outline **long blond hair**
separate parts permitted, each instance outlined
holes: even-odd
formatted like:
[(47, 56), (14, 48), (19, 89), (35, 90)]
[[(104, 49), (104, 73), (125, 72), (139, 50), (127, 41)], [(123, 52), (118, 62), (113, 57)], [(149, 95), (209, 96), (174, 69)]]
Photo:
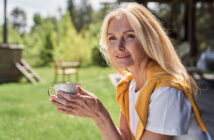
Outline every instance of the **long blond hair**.
[(169, 38), (166, 34), (162, 26), (158, 21), (156, 17), (147, 9), (143, 6), (135, 3), (131, 3), (120, 7), (110, 12), (105, 18), (102, 26), (100, 44), (100, 50), (109, 64), (120, 74), (123, 76), (127, 73), (127, 71), (118, 67), (111, 60), (108, 53), (107, 48), (108, 44), (107, 37), (107, 33), (110, 20), (119, 15), (125, 15), (127, 18), (130, 25), (134, 31), (137, 37), (141, 43), (144, 50), (148, 57), (157, 62), (166, 72), (182, 81), (186, 81), (190, 87), (192, 91), (193, 96), (196, 96), (197, 92), (197, 86), (195, 82), (192, 78), (187, 72), (176, 52)]

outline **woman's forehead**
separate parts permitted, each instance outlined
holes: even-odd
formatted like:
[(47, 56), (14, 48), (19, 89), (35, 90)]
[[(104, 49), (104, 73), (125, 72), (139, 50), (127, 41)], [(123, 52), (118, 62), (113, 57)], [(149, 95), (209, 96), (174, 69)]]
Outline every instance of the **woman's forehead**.
[(131, 26), (130, 25), (126, 16), (124, 15), (119, 15), (114, 17), (110, 20), (107, 33), (122, 32), (126, 30), (132, 30)]

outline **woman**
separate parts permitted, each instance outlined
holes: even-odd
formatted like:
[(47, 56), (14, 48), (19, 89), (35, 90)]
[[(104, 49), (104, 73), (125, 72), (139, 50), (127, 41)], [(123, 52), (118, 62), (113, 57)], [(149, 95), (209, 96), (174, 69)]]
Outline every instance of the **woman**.
[(172, 44), (155, 17), (144, 7), (138, 4), (127, 4), (126, 6), (118, 8), (110, 12), (106, 17), (103, 23), (100, 43), (102, 52), (109, 63), (123, 78), (117, 85), (117, 101), (120, 105), (121, 110), (119, 126), (119, 129), (116, 128), (108, 112), (102, 104), (102, 103), (95, 95), (84, 90), (78, 87), (78, 95), (69, 95), (58, 91), (57, 96), (51, 96), (50, 102), (57, 106), (59, 112), (78, 116), (91, 118), (97, 125), (104, 140), (161, 140), (206, 140), (210, 139), (205, 126), (201, 118), (194, 99), (197, 92), (197, 86), (194, 81), (187, 73), (175, 51)]

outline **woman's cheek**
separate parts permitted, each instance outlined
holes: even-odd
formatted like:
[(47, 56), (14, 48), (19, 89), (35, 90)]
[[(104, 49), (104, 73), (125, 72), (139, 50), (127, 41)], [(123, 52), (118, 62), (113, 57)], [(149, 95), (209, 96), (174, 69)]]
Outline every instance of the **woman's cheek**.
[(108, 46), (107, 50), (109, 55), (109, 57), (113, 57), (113, 52), (114, 52), (113, 48)]

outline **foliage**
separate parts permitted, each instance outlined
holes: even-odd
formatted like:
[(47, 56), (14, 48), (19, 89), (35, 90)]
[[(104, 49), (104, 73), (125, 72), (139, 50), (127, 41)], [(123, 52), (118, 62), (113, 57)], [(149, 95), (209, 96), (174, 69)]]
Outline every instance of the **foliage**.
[[(20, 19), (25, 19), (19, 17), (26, 14), (19, 14), (13, 18), (15, 21), (8, 21), (8, 43), (15, 44), (24, 44), (25, 48), (23, 53), (24, 57), (31, 65), (36, 66), (42, 66), (46, 65), (51, 64), (53, 58), (57, 58), (61, 59), (65, 61), (81, 61), (82, 65), (87, 65), (92, 64), (103, 61), (100, 56), (96, 48), (99, 46), (100, 30), (103, 19), (105, 15), (112, 6), (110, 5), (104, 5), (101, 9), (97, 11), (93, 11), (88, 1), (83, 0), (79, 3), (74, 3), (74, 0), (67, 0), (67, 7), (68, 11), (64, 14), (60, 13), (58, 14), (62, 16), (57, 19), (54, 17), (41, 17), (38, 13), (34, 15), (33, 20), (34, 20), (34, 24), (31, 28), (30, 32), (26, 32), (20, 33), (17, 29), (23, 25)], [(203, 51), (209, 49), (213, 49), (213, 42), (214, 27), (211, 21), (213, 19), (210, 15), (212, 8), (209, 4), (205, 4), (199, 2), (196, 7), (196, 21), (197, 33), (196, 31), (197, 42), (199, 49), (199, 54)], [(182, 4), (178, 2), (174, 7), (174, 13), (170, 13), (170, 5), (166, 4), (156, 4), (155, 8), (153, 12), (157, 15), (166, 28), (170, 35), (174, 35), (175, 39), (181, 42), (184, 40), (184, 36), (182, 32), (184, 26), (183, 22), (184, 18), (181, 13), (184, 8)], [(19, 9), (20, 10), (14, 9), (15, 13), (25, 13), (23, 10)], [(20, 26), (14, 27), (14, 23), (20, 23)], [(2, 35), (0, 33), (0, 42), (3, 42)], [(170, 14), (174, 15), (170, 20)], [(1, 24), (0, 29), (2, 34), (2, 25)], [(172, 20), (171, 24), (168, 23)], [(169, 30), (172, 26), (172, 30)]]
[[(204, 51), (209, 50), (207, 49), (211, 50), (214, 49), (214, 46), (213, 41), (214, 35), (213, 37), (214, 31), (213, 20), (211, 16), (211, 4), (205, 3), (200, 3), (199, 7), (198, 5), (198, 10), (196, 12), (196, 28), (197, 26), (196, 34), (199, 50), (199, 54), (200, 54)], [(212, 12), (214, 12), (213, 10)]]
[(82, 37), (82, 35), (77, 33), (70, 19), (69, 12), (67, 12), (58, 23), (57, 25), (57, 29), (55, 33), (55, 40), (54, 57), (57, 58), (67, 61), (79, 61), (84, 65), (88, 64), (91, 62), (90, 59), (90, 49), (88, 45), (87, 44), (87, 40)]
[(90, 5), (88, 0), (80, 0), (82, 1), (78, 3), (78, 5), (74, 3), (74, 0), (68, 0), (67, 2), (68, 8), (67, 8), (70, 13), (71, 19), (77, 32), (80, 32), (84, 27), (89, 25), (91, 21), (91, 15), (93, 10), (92, 9), (91, 5)]
[(43, 24), (44, 20), (40, 15), (39, 13), (35, 13), (33, 17), (34, 24), (31, 28), (31, 32), (36, 32), (34, 31), (38, 29), (35, 28), (38, 28)]
[(105, 6), (98, 11), (99, 12), (94, 12), (92, 16), (92, 22), (89, 27), (87, 31), (84, 35), (86, 39), (87, 37), (92, 50), (91, 55), (92, 63), (96, 65), (103, 66), (107, 66), (107, 64), (104, 58), (99, 50), (99, 45), (100, 33), (102, 22), (104, 18), (104, 17), (107, 13), (110, 8), (110, 6), (108, 5), (103, 5)]
[[(34, 17), (34, 21), (35, 23), (30, 33), (26, 33), (24, 37), (25, 43), (27, 46), (24, 53), (26, 58), (29, 58), (29, 61), (31, 61), (33, 65), (37, 66), (41, 66), (49, 64), (55, 58), (62, 59), (60, 60), (67, 61), (80, 61), (83, 65), (87, 65), (91, 63), (90, 54), (91, 56), (90, 48), (88, 44), (88, 41), (83, 38), (81, 34), (77, 33), (74, 27), (72, 21), (71, 23), (69, 12), (67, 12), (60, 18), (62, 19), (56, 20), (56, 19), (52, 17), (46, 18), (41, 18), (37, 13)], [(31, 36), (30, 38), (28, 37)]]
[(107, 64), (105, 60), (98, 47), (99, 46), (95, 46), (92, 50), (92, 60), (95, 65), (102, 66), (104, 67), (108, 65)]
[(107, 16), (107, 14), (112, 7), (113, 9), (113, 5), (106, 4), (100, 9), (98, 10), (100, 11), (94, 12), (92, 14), (92, 24), (96, 24), (98, 22), (102, 22), (105, 17), (106, 14)]
[(41, 50), (40, 55), (40, 56), (43, 61), (42, 60), (42, 65), (45, 65), (53, 61), (53, 52), (54, 46), (53, 41), (52, 37), (53, 39), (51, 32), (50, 32), (45, 36), (45, 40), (44, 43), (45, 41), (44, 48)]
[(101, 27), (102, 22), (101, 24), (101, 22), (97, 22), (97, 23), (90, 24), (88, 30), (83, 33), (83, 37), (87, 40), (88, 40), (88, 43), (91, 49), (95, 46), (99, 46), (100, 33)]
[[(80, 61), (81, 65), (85, 65), (94, 64), (92, 58), (92, 50), (94, 46), (98, 46), (99, 42), (100, 34), (100, 30), (103, 18), (108, 8), (106, 6), (102, 8), (98, 11), (91, 11), (90, 15), (90, 6), (85, 0), (85, 3), (77, 7), (75, 4), (75, 8), (79, 13), (83, 12), (86, 17), (84, 19), (84, 24), (78, 32), (74, 24), (81, 24), (82, 20), (74, 21), (79, 18), (76, 16), (72, 21), (69, 10), (64, 14), (60, 13), (61, 17), (57, 19), (54, 17), (48, 17), (44, 18), (37, 13), (33, 16), (34, 24), (31, 28), (30, 32), (25, 32), (21, 34), (12, 26), (10, 22), (8, 24), (8, 43), (19, 44), (24, 44), (25, 48), (23, 52), (24, 57), (30, 65), (35, 66), (43, 66), (51, 64), (53, 61), (53, 59), (60, 59), (64, 61)], [(87, 16), (90, 16), (90, 21), (85, 20)], [(88, 7), (88, 10), (84, 11), (84, 7)], [(0, 26), (0, 30), (2, 31), (2, 26)], [(0, 33), (0, 38), (2, 39), (1, 34)]]
[(25, 31), (26, 23), (26, 15), (25, 11), (17, 7), (15, 7), (12, 11), (10, 17), (11, 15), (11, 21), (10, 21), (13, 27), (21, 33), (23, 33)]
[[(22, 44), (23, 43), (22, 38), (18, 31), (13, 28), (10, 24), (8, 24), (7, 29), (8, 32), (7, 41), (12, 44)], [(3, 33), (2, 35), (3, 31), (3, 26), (4, 25), (0, 26), (0, 34), (1, 32), (0, 37), (0, 42), (3, 42)]]
[(36, 24), (32, 27), (32, 31), (28, 33), (25, 33), (23, 37), (25, 47), (24, 54), (25, 58), (33, 65), (35, 66), (39, 66), (48, 65), (51, 61), (52, 63), (53, 54), (52, 56), (54, 46), (53, 42), (54, 38), (52, 36), (57, 23), (56, 18), (52, 17), (49, 17), (41, 20), (41, 24)]
[[(185, 22), (184, 12), (185, 8), (183, 3), (181, 2), (177, 2), (174, 6), (172, 11), (171, 9), (171, 5), (164, 3), (165, 4), (162, 3), (156, 4), (156, 8), (154, 10), (155, 14), (160, 18), (163, 24), (166, 28), (171, 38), (176, 39), (177, 43), (175, 44), (179, 44), (183, 42), (181, 41), (187, 40), (188, 34), (186, 37), (184, 31), (185, 25), (184, 20)], [(214, 28), (213, 24), (214, 18), (210, 16), (214, 14), (213, 13), (214, 11), (211, 4), (202, 2), (198, 2), (196, 5), (196, 15), (195, 19), (196, 29), (196, 36), (197, 44), (199, 52), (198, 52), (197, 56), (200, 56), (201, 53), (208, 49), (213, 49), (214, 43), (213, 39), (214, 35)], [(171, 20), (170, 18), (171, 15)]]

